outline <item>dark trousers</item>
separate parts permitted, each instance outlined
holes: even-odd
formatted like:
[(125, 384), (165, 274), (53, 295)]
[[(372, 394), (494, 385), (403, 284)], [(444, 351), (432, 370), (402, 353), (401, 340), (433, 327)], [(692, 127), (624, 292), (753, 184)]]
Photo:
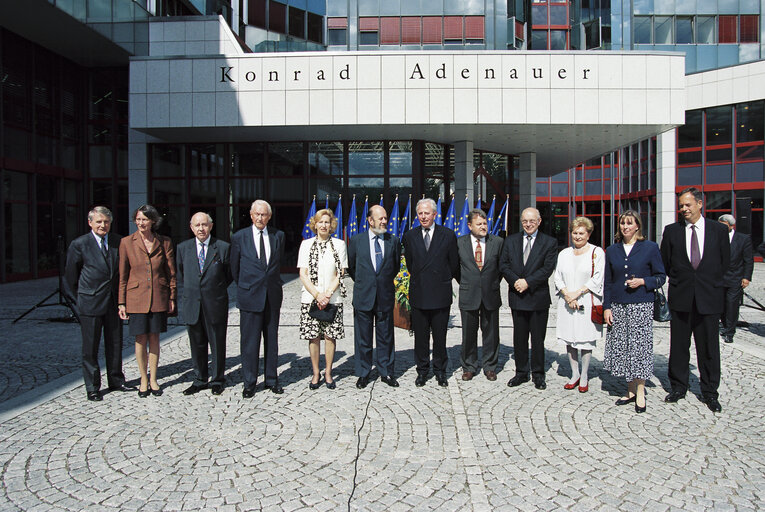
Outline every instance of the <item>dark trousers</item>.
[(720, 334), (731, 339), (735, 336), (737, 322), (739, 317), (739, 310), (743, 300), (743, 289), (740, 285), (738, 286), (725, 288), (725, 305), (721, 319), (722, 325), (720, 329)]
[[(482, 304), (479, 310), (461, 310), (462, 330), (461, 364), (464, 371), (476, 373), (482, 368), (484, 372), (491, 371), (496, 371), (499, 349), (499, 310), (487, 310)], [(482, 333), (481, 366), (478, 366), (477, 334), (479, 325)]]
[(354, 334), (355, 356), (355, 374), (359, 377), (367, 377), (371, 370), (373, 362), (373, 331), (376, 342), (375, 364), (381, 377), (394, 377), (395, 349), (393, 311), (383, 312), (374, 310), (370, 311), (362, 311), (354, 308)]
[(209, 344), (212, 366), (212, 377), (209, 384), (225, 385), (226, 333), (228, 323), (213, 324), (206, 318), (202, 309), (200, 308), (197, 324), (187, 325), (190, 347), (192, 366), (194, 373), (194, 379), (193, 384), (200, 386), (207, 384), (208, 380), (208, 346)]
[(115, 305), (107, 314), (100, 316), (91, 316), (83, 315), (79, 317), (82, 336), (82, 364), (84, 383), (88, 392), (98, 391), (101, 386), (101, 373), (98, 362), (98, 351), (102, 330), (104, 339), (104, 349), (108, 383), (109, 387), (117, 387), (123, 385), (125, 381), (122, 365), (122, 353), (123, 333), (122, 322), (117, 315)]
[(446, 336), (450, 307), (438, 309), (422, 309), (412, 308), (411, 313), (414, 336), (415, 361), (418, 375), (427, 375), (430, 367), (430, 336), (432, 331), (433, 345), (433, 371), (435, 375), (445, 377), (448, 360), (446, 349)]
[(718, 328), (719, 315), (702, 315), (698, 311), (694, 300), (691, 312), (683, 312), (671, 310), (672, 317), (670, 323), (670, 347), (668, 375), (673, 392), (685, 393), (688, 389), (690, 352), (690, 340), (692, 334), (696, 345), (697, 363), (700, 375), (700, 384), (702, 395), (706, 398), (718, 398), (718, 390), (720, 379), (720, 358)]
[[(544, 368), (545, 358), (544, 344), (548, 320), (549, 309), (530, 311), (523, 311), (512, 309), (514, 356), (517, 375), (524, 378), (528, 377), (530, 372), (534, 382), (545, 380), (545, 372)], [(531, 363), (529, 366), (529, 336), (531, 340)]]
[(266, 300), (264, 310), (260, 312), (240, 311), (240, 347), (245, 388), (254, 388), (257, 383), (259, 373), (260, 353), (260, 345), (261, 339), (265, 339), (264, 348), (264, 366), (265, 384), (271, 386), (277, 384), (278, 350), (278, 331), (280, 308), (271, 306), (270, 301)]

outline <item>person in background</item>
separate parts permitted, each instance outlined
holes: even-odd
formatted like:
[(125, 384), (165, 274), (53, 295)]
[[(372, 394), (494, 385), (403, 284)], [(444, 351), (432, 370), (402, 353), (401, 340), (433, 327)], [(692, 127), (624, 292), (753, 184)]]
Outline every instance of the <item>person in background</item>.
[(738, 320), (740, 307), (742, 303), (744, 290), (751, 282), (754, 265), (752, 239), (747, 235), (735, 230), (736, 220), (731, 214), (724, 214), (717, 219), (728, 228), (730, 244), (730, 265), (724, 276), (725, 292), (725, 304), (721, 318), (720, 335), (725, 343), (732, 343), (736, 330), (736, 324)]

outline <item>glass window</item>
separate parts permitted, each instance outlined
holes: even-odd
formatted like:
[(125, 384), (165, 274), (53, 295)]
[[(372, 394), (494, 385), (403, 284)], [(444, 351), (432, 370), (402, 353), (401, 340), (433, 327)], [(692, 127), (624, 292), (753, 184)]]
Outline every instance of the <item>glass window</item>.
[(536, 50), (547, 50), (547, 30), (532, 30), (531, 49)]
[(552, 25), (564, 26), (568, 26), (568, 9), (567, 5), (550, 5), (549, 10), (549, 24)]
[(309, 12), (308, 13), (308, 30), (307, 39), (311, 41), (316, 42), (321, 44), (323, 41), (323, 20), (322, 16)]
[(190, 176), (216, 176), (223, 177), (224, 173), (224, 152), (222, 144), (195, 144), (190, 146)]
[(442, 17), (423, 17), (422, 22), (422, 39), (423, 44), (442, 44)]
[(532, 25), (537, 26), (544, 26), (548, 25), (548, 5), (533, 5), (531, 9), (531, 13)]
[(368, 175), (378, 175), (382, 176), (384, 173), (384, 165), (383, 142), (377, 141), (369, 142), (349, 142), (349, 173), (351, 176)]
[(706, 192), (706, 200), (704, 204), (704, 210), (726, 210), (730, 211), (732, 206), (732, 195), (730, 191), (721, 191), (717, 192)]
[(400, 18), (396, 17), (382, 17), (380, 20), (380, 43), (384, 45), (389, 44), (397, 45), (400, 44)]
[(305, 11), (291, 6), (289, 8), (289, 35), (299, 38), (305, 39)]
[(401, 17), (401, 30), (402, 44), (414, 44), (419, 45), (421, 41), (421, 21), (420, 17)]
[(551, 196), (558, 197), (564, 196), (568, 196), (568, 183), (563, 183), (551, 182)]
[(248, 24), (254, 26), (262, 28), (266, 28), (266, 0), (248, 0)]
[(152, 172), (152, 177), (182, 177), (185, 173), (182, 165), (183, 145), (165, 144), (157, 144), (152, 146), (153, 153)]
[(760, 160), (765, 157), (765, 153), (764, 148), (762, 144), (754, 145), (741, 146), (737, 147), (736, 153), (736, 157), (738, 162), (749, 160)]
[(283, 4), (270, 0), (269, 5), (269, 30), (285, 34), (286, 30), (287, 6)]
[(310, 143), (308, 156), (309, 164), (309, 174), (312, 176), (316, 175), (329, 176), (343, 176), (343, 142), (331, 142), (329, 143)]
[(696, 42), (700, 44), (714, 44), (714, 32), (715, 20), (714, 16), (698, 16), (696, 19), (697, 26), (696, 37)]
[(719, 28), (718, 33), (719, 43), (737, 43), (737, 16), (719, 16)]
[(389, 166), (391, 175), (412, 175), (412, 141), (394, 142), (390, 142), (389, 153)]
[(656, 16), (654, 19), (654, 44), (673, 44), (673, 17), (663, 16)]
[(759, 16), (755, 15), (740, 15), (740, 43), (755, 43), (759, 42)]
[(691, 44), (694, 42), (693, 33), (693, 17), (679, 16), (676, 19), (676, 44)]
[(678, 127), (678, 147), (683, 148), (700, 147), (702, 144), (702, 128), (703, 110), (695, 110), (693, 111), (687, 111), (685, 117), (685, 125)]
[(651, 44), (651, 17), (645, 16), (636, 16), (634, 19), (634, 42), (637, 44)]
[(563, 30), (550, 30), (550, 50), (563, 50), (567, 49), (566, 43), (566, 39), (567, 31)]
[(686, 186), (700, 186), (702, 183), (701, 166), (696, 166), (692, 167), (677, 168), (677, 185)]
[(218, 178), (216, 179), (194, 179), (190, 180), (190, 203), (197, 205), (203, 205), (226, 204), (228, 200), (223, 179)]
[(327, 33), (328, 37), (327, 45), (346, 45), (346, 39), (347, 29), (328, 29)]
[[(706, 184), (728, 184), (732, 182), (732, 168), (731, 164), (727, 164), (723, 165), (706, 165)], [(708, 203), (706, 207), (711, 207)]]
[(276, 177), (303, 176), (303, 142), (286, 142), (284, 143), (268, 143), (268, 158), (269, 176)]
[(706, 109), (706, 146), (725, 144), (730, 144), (732, 141), (731, 129), (732, 119), (732, 109), (728, 106), (724, 106)]
[(359, 45), (379, 45), (379, 35), (377, 31), (373, 32), (359, 32)]
[[(264, 180), (261, 178), (247, 178), (243, 179), (230, 179), (228, 194), (231, 204), (245, 204), (248, 208), (255, 199), (264, 195)], [(238, 227), (237, 221), (234, 221), (234, 228)]]
[(549, 185), (547, 181), (537, 181), (536, 186), (536, 192), (537, 198), (543, 197), (547, 198), (549, 194)]
[(231, 175), (236, 176), (264, 176), (264, 171), (265, 145), (262, 143), (237, 143), (232, 145), (232, 156)]
[(765, 174), (765, 170), (763, 161), (757, 162), (741, 162), (736, 164), (736, 182), (750, 182), (763, 181)]

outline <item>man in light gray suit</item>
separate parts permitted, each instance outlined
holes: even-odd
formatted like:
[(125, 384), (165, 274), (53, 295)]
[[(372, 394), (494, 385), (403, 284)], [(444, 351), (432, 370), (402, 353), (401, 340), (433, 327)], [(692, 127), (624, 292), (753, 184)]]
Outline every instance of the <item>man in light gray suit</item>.
[[(192, 395), (210, 386), (212, 394), (219, 395), (223, 392), (225, 381), (226, 337), (229, 302), (227, 289), (233, 279), (230, 268), (230, 244), (210, 236), (214, 221), (207, 213), (199, 212), (191, 216), (190, 227), (195, 237), (179, 244), (176, 251), (177, 259), (177, 281), (182, 287), (180, 307), (189, 337), (194, 378), (192, 385), (183, 391), (184, 395)], [(213, 375), (208, 385), (208, 343), (211, 351)]]
[[(457, 279), (459, 283), (459, 305), (462, 323), (462, 339), (461, 364), (463, 369), (462, 380), (469, 381), (483, 368), (486, 379), (495, 382), (499, 348), (499, 309), (501, 305), (500, 286), (501, 274), (499, 268), (499, 262), (504, 240), (496, 236), (488, 234), (487, 216), (481, 209), (473, 209), (468, 215), (469, 234), (459, 237), (457, 241), (460, 269)], [(482, 332), (482, 362), (479, 368), (477, 354), (477, 335), (479, 324)]]

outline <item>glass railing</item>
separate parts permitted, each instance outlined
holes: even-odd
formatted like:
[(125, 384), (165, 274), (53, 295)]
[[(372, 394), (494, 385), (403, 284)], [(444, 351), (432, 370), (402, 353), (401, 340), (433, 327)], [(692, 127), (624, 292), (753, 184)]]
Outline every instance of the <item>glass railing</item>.
[(51, 4), (78, 20), (84, 23), (129, 22), (146, 20), (152, 15), (148, 10), (147, 0), (49, 0)]

